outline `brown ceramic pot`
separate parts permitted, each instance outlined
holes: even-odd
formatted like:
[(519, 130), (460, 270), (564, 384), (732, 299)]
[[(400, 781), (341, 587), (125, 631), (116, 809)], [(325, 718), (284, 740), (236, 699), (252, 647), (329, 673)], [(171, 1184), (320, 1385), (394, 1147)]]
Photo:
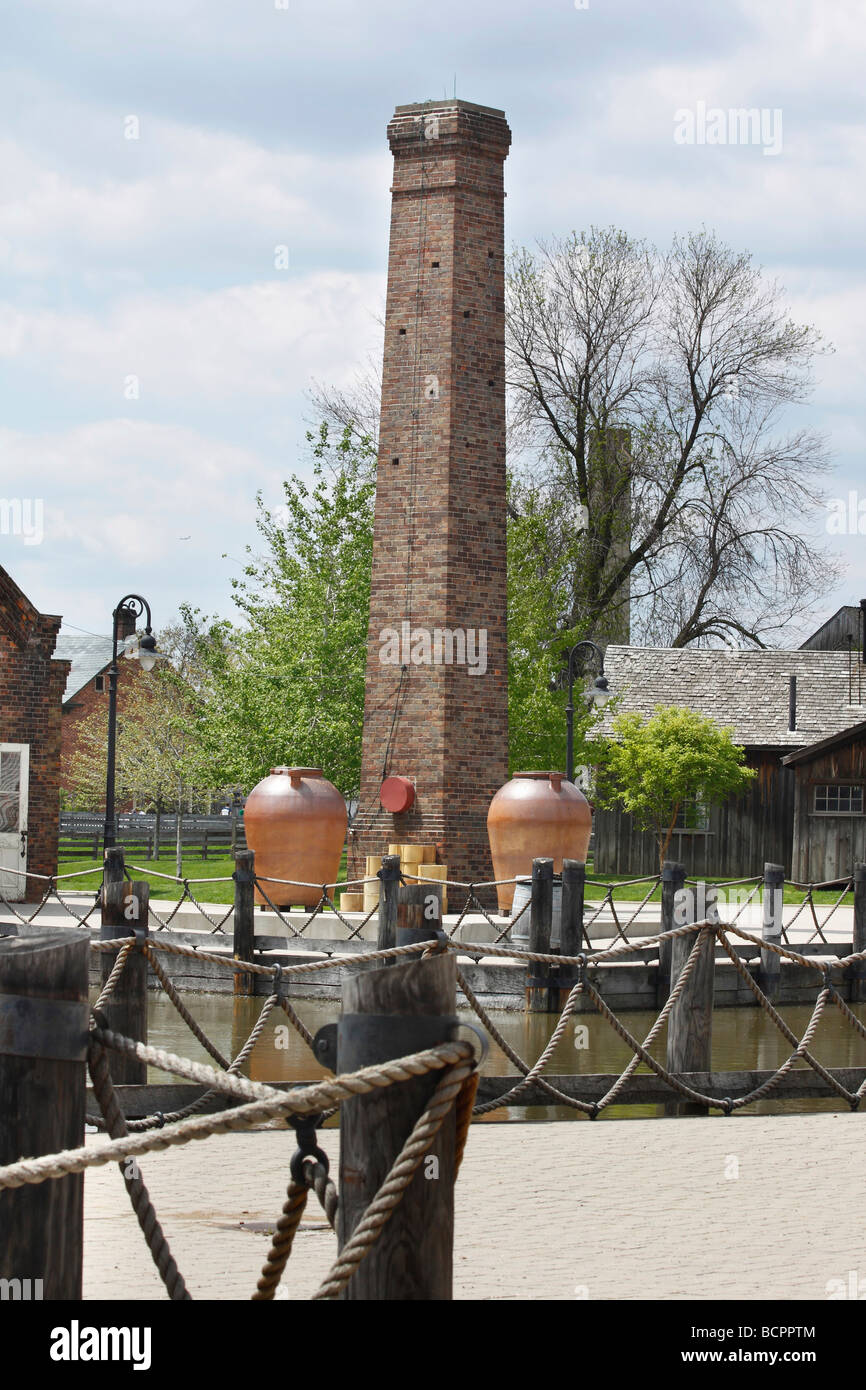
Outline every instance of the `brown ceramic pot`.
[[(289, 879), (313, 885), (307, 888), (264, 882), (264, 890), (276, 907), (300, 905), (312, 909), (321, 899), (321, 885), (336, 882), (347, 826), (347, 811), (345, 801), (334, 785), (324, 778), (320, 769), (277, 767), (254, 787), (246, 801), (244, 819), (247, 845), (254, 853), (257, 879)], [(257, 886), (255, 897), (257, 903), (266, 903)]]
[[(516, 772), (494, 796), (489, 808), (487, 822), (495, 878), (499, 880), (531, 875), (533, 858), (553, 857), (555, 873), (561, 873), (563, 857), (585, 862), (592, 828), (592, 816), (588, 802), (581, 791), (565, 779), (561, 772)], [(500, 912), (510, 911), (515, 888), (513, 883), (496, 888)]]

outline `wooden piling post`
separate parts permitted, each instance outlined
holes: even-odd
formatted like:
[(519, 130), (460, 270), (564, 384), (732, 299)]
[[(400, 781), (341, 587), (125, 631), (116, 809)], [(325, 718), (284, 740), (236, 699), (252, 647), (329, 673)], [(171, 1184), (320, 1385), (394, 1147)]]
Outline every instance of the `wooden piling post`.
[(104, 901), (104, 889), (110, 883), (122, 883), (125, 879), (125, 856), (123, 847), (111, 846), (104, 851), (103, 881), (101, 901)]
[[(677, 925), (676, 916), (677, 907), (684, 902), (683, 893), (685, 882), (685, 867), (680, 863), (669, 861), (663, 865), (661, 875), (661, 932), (672, 930)], [(657, 983), (657, 1007), (661, 1008), (667, 1000), (671, 991), (672, 968), (672, 939), (659, 943), (659, 961)]]
[[(103, 1009), (109, 1029), (146, 1044), (147, 1040), (147, 990), (148, 968), (147, 959), (139, 949), (132, 949), (122, 973)], [(144, 881), (127, 882), (122, 879), (104, 882), (100, 935), (102, 941), (137, 936), (146, 940), (148, 933), (149, 901), (149, 884)], [(144, 1085), (147, 1080), (147, 1064), (139, 1059), (109, 1049), (107, 1054), (110, 1077), (117, 1084)], [(101, 969), (103, 986), (107, 980), (117, 960), (118, 952), (102, 952)]]
[[(254, 851), (241, 849), (235, 856), (234, 885), (233, 938), (233, 959), (250, 962), (254, 959), (255, 945), (254, 904), (255, 862)], [(247, 996), (255, 994), (255, 976), (248, 972), (235, 972), (234, 977), (234, 994)]]
[[(377, 944), (377, 949), (382, 950), (396, 945), (398, 906), (398, 892), (401, 876), (399, 855), (384, 855), (382, 859), (382, 865), (380, 875), (380, 887)], [(384, 962), (390, 966), (394, 962)]]
[[(763, 892), (762, 939), (771, 945), (780, 945), (782, 939), (784, 866), (766, 862), (764, 866)], [(772, 949), (761, 949), (760, 986), (770, 1000), (778, 997), (781, 980), (781, 957)]]
[[(24, 937), (0, 937), (0, 1165), (84, 1145), (89, 1008), (88, 999), (89, 938), (76, 929), (61, 929)], [(61, 1179), (0, 1191), (0, 1279), (21, 1281), (21, 1297), (80, 1301), (82, 1294), (83, 1174), (71, 1174)]]
[(435, 940), (442, 927), (442, 883), (435, 883), (402, 885), (398, 884), (397, 903), (396, 945), (401, 946), (424, 940)]
[[(530, 914), (529, 949), (534, 952), (549, 953), (551, 949), (552, 913), (553, 905), (553, 858), (538, 858), (533, 860), (532, 870)], [(547, 963), (531, 961), (527, 963), (525, 995), (527, 1012), (549, 1012), (549, 991), (551, 971)]]
[[(709, 927), (698, 932), (671, 939), (671, 988), (675, 984), (697, 940), (698, 958), (680, 996), (673, 1005), (668, 1019), (666, 1064), (669, 1072), (711, 1072), (712, 1026), (715, 965), (715, 934)], [(706, 1115), (709, 1109), (700, 1103), (674, 1100), (666, 1106), (666, 1112), (681, 1115)]]
[[(866, 952), (866, 863), (857, 863), (854, 868), (854, 903), (852, 953)], [(850, 983), (849, 1002), (866, 1002), (866, 961), (853, 963), (846, 972)]]
[[(560, 952), (562, 956), (575, 956), (584, 950), (583, 925), (586, 868), (585, 863), (563, 858), (560, 942)], [(557, 1011), (561, 1012), (576, 981), (576, 970), (572, 967), (560, 966), (555, 986), (558, 992)]]
[[(339, 1297), (346, 1300), (448, 1300), (452, 1297), (453, 1207), (456, 1126), (453, 1108), (379, 1237)], [(452, 1036), (456, 1021), (456, 961), (452, 952), (442, 952), (428, 959), (395, 963), (389, 970), (362, 971), (344, 981), (342, 988), (343, 1013), (338, 1028), (338, 1071), (342, 1073), (432, 1047)], [(346, 1100), (341, 1107), (339, 1245), (341, 1251), (394, 1162), (444, 1073), (438, 1071)]]

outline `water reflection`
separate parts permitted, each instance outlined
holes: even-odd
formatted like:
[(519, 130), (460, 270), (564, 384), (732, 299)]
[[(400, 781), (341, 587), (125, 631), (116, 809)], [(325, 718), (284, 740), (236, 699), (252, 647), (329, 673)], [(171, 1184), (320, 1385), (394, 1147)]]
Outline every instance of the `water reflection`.
[[(718, 1009), (713, 1020), (713, 1070), (773, 1070), (794, 1050), (761, 1009)], [(588, 1013), (568, 1022), (547, 1069), (547, 1074), (620, 1073), (632, 1055), (628, 1046), (602, 1018)], [(273, 1011), (249, 1063), (248, 1074), (263, 1082), (313, 1080), (328, 1076), (279, 1008)], [(189, 995), (184, 1002), (222, 1053), (236, 1056), (257, 1020), (263, 1000), (218, 995)], [(866, 1043), (834, 1008), (827, 1007), (811, 1049), (818, 1060), (830, 1067), (866, 1067)], [(164, 995), (149, 994), (149, 1042), (210, 1065), (212, 1059), (196, 1041)], [(530, 1062), (535, 1060), (550, 1040), (558, 1018), (552, 1015), (491, 1011), (491, 1017), (509, 1045)], [(492, 1113), (485, 1122), (534, 1121), (580, 1118), (570, 1107), (552, 1105), (504, 1109)], [(831, 1100), (764, 1101), (749, 1107), (745, 1113), (810, 1113), (839, 1110), (839, 1101)], [(311, 1032), (338, 1017), (339, 1006), (331, 1001), (296, 1001), (297, 1011)], [(518, 1073), (493, 1039), (482, 1072), (489, 1075), (509, 1075)], [(812, 1014), (811, 1006), (785, 1006), (778, 1011), (798, 1038), (802, 1036)], [(640, 1011), (622, 1015), (626, 1028), (643, 1043), (656, 1015)], [(628, 1118), (661, 1115), (662, 1106), (612, 1106), (603, 1117)], [(652, 1056), (664, 1060), (664, 1031), (651, 1048)], [(149, 1081), (165, 1082), (166, 1075), (150, 1068)], [(853, 1009), (866, 1024), (866, 1004)], [(476, 1017), (467, 1011), (464, 1016), (469, 1023)]]

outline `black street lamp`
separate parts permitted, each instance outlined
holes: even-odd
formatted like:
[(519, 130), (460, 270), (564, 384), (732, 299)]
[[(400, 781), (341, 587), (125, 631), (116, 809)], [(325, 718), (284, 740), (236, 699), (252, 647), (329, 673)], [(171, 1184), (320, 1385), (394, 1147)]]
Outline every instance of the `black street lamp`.
[[(104, 850), (116, 844), (115, 786), (116, 720), (117, 711), (118, 649), (119, 641), (125, 641), (126, 656), (139, 661), (143, 670), (151, 671), (157, 660), (156, 641), (151, 630), (151, 610), (146, 600), (135, 594), (124, 596), (113, 612), (113, 643), (112, 662), (109, 671), (109, 715), (107, 753), (106, 803), (103, 836)], [(140, 638), (135, 637), (138, 618), (146, 612), (145, 634)]]
[(594, 702), (600, 705), (606, 702), (610, 695), (607, 679), (604, 674), (604, 655), (602, 649), (593, 641), (587, 639), (579, 642), (568, 650), (568, 702), (566, 708), (567, 729), (566, 780), (574, 782), (574, 732), (573, 728), (574, 718), (574, 660), (576, 653), (582, 649), (589, 649), (595, 654), (599, 665), (599, 672), (594, 682), (591, 692)]

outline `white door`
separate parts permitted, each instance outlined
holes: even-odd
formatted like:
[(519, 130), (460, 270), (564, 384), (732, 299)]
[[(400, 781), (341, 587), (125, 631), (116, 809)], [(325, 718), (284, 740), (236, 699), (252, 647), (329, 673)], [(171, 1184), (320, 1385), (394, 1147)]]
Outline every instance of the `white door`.
[[(0, 744), (0, 894), (10, 901), (24, 900), (26, 881), (22, 875), (27, 865), (27, 826), (29, 771), (29, 744)], [(9, 870), (20, 871), (13, 874)]]

